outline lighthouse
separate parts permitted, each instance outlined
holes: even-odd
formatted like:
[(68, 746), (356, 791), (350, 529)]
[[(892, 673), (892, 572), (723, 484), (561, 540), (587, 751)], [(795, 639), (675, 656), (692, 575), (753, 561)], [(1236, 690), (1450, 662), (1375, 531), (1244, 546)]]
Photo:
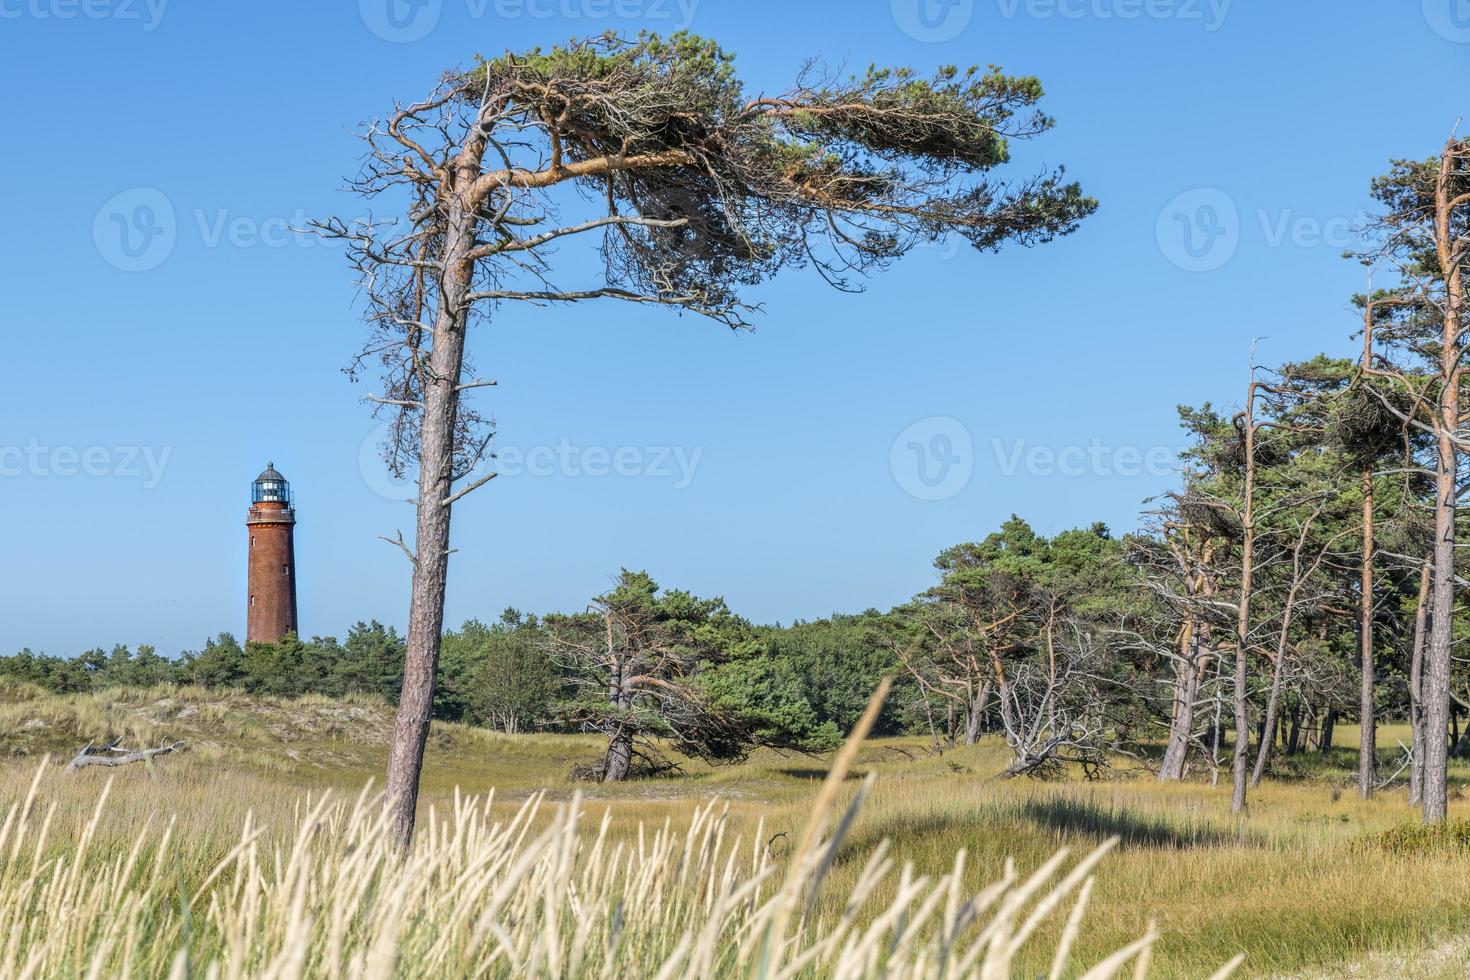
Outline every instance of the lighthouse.
[(295, 520), (294, 499), (288, 483), (271, 462), (252, 484), (251, 502), (246, 521), (249, 537), (247, 641), (276, 643), (287, 633), (298, 632), (296, 581), (293, 540)]

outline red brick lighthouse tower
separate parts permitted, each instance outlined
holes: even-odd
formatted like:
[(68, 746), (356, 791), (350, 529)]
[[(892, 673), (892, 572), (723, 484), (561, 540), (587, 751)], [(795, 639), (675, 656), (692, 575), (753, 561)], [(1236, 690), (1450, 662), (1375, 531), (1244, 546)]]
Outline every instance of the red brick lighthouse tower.
[(252, 497), (246, 520), (249, 537), (247, 641), (277, 643), (285, 634), (298, 631), (293, 535), (295, 520), (293, 496), (288, 483), (271, 463), (252, 483)]

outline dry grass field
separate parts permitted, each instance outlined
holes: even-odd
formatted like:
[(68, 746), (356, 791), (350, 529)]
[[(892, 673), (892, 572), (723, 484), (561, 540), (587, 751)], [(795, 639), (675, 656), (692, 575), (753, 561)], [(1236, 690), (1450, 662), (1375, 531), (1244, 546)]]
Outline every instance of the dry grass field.
[[(1036, 895), (1009, 913), (1018, 931), (1035, 900), (1107, 839), (1120, 841), (1100, 862), (1065, 976), (1075, 976), (1157, 927), (1150, 977), (1205, 977), (1242, 952), (1238, 976), (1464, 976), (1470, 911), (1462, 896), (1470, 854), (1455, 841), (1385, 843), (1383, 835), (1413, 822), (1401, 789), (1361, 803), (1346, 783), (1351, 750), (1266, 781), (1240, 821), (1228, 816), (1228, 788), (1197, 782), (1162, 787), (1144, 774), (1091, 783), (995, 779), (1006, 760), (990, 745), (931, 754), (921, 740), (879, 740), (863, 745), (833, 805), (834, 822), (861, 791), (865, 798), (828, 860), (791, 861), (830, 760), (761, 752), (742, 765), (716, 768), (688, 762), (683, 776), (612, 786), (570, 783), (568, 771), (597, 755), (596, 741), (572, 736), (506, 736), (455, 725), (435, 726), (427, 763), (419, 862), (410, 876), (383, 848), (375, 803), (363, 789), (381, 770), (391, 709), (371, 700), (285, 702), (177, 688), (59, 698), (10, 684), (0, 690), (0, 815), (11, 813), (0, 846), (0, 973), (37, 975), (169, 975), (294, 975), (293, 970), (369, 975), (495, 975), (532, 967), (547, 975), (639, 975), (631, 963), (673, 963), (668, 976), (745, 974), (758, 965), (785, 887), (799, 889), (790, 920), (814, 959), (781, 975), (859, 975), (886, 959), (896, 974), (933, 975), (942, 956), (963, 957), (1005, 905), (971, 911), (964, 900), (1005, 876), (1008, 858), (1022, 881), (1064, 847), (1072, 853)], [(64, 774), (58, 762), (103, 734), (124, 735), (129, 746), (183, 738), (187, 750), (149, 764)], [(1014, 976), (1047, 975), (1081, 878), (1015, 953)], [(997, 955), (994, 934), (975, 962)], [(893, 943), (894, 925), (907, 923), (904, 944)], [(48, 935), (66, 938), (39, 957)]]

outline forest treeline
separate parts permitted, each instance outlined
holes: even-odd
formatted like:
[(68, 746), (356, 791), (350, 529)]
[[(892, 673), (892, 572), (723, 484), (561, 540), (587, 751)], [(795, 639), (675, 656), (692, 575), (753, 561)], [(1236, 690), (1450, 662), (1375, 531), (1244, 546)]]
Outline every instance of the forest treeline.
[[(488, 623), (474, 619), (443, 635), (433, 716), (506, 731), (600, 732), (608, 752), (586, 775), (613, 780), (666, 767), (668, 746), (712, 760), (738, 759), (757, 744), (817, 751), (838, 744), (883, 676), (897, 681), (875, 730), (880, 734), (918, 734), (943, 747), (997, 735), (1012, 751), (1009, 773), (1044, 776), (1072, 763), (1092, 776), (1119, 765), (1147, 766), (1165, 780), (1243, 770), (1249, 785), (1282, 757), (1331, 747), (1336, 722), (1367, 720), (1363, 777), (1368, 791), (1394, 777), (1419, 779), (1424, 746), (1374, 746), (1374, 721), (1411, 719), (1422, 734), (1434, 491), (1423, 462), (1433, 443), (1403, 420), (1414, 398), (1365, 374), (1360, 361), (1323, 355), (1243, 377), (1241, 408), (1225, 413), (1209, 404), (1177, 410), (1187, 439), (1178, 486), (1151, 502), (1138, 531), (1118, 538), (1100, 523), (1046, 537), (1015, 516), (987, 536), (943, 550), (934, 560), (934, 585), (898, 607), (782, 625), (755, 624), (717, 599), (661, 587), (646, 573), (626, 570), (581, 612), (534, 615), (510, 609)], [(0, 673), (61, 693), (176, 683), (278, 696), (372, 694), (396, 703), (403, 674), (405, 639), (373, 620), (352, 625), (343, 641), (331, 636), (242, 645), (228, 632), (173, 660), (148, 647), (97, 649), (69, 658), (22, 652), (0, 659)], [(1459, 751), (1465, 699), (1456, 695), (1448, 710), (1447, 745)], [(1428, 378), (1408, 374), (1403, 385), (1428, 385)], [(1453, 627), (1458, 640), (1469, 626), (1459, 614)]]
[[(836, 744), (882, 676), (899, 679), (876, 731), (922, 733), (941, 746), (996, 735), (1011, 752), (1008, 774), (1042, 776), (1076, 765), (1091, 777), (1121, 764), (1151, 768), (1162, 781), (1228, 773), (1234, 810), (1285, 755), (1330, 747), (1338, 720), (1358, 722), (1358, 790), (1364, 797), (1401, 778), (1430, 823), (1446, 816), (1448, 758), (1470, 742), (1459, 724), (1470, 702), (1464, 658), (1464, 536), (1458, 522), (1468, 417), (1462, 407), (1470, 250), (1470, 141), (1451, 139), (1437, 158), (1397, 162), (1371, 186), (1380, 207), (1361, 260), (1382, 285), (1350, 298), (1343, 350), (1244, 372), (1227, 411), (1208, 403), (1178, 409), (1187, 441), (1178, 484), (1148, 504), (1137, 531), (1119, 539), (1099, 524), (1046, 537), (1020, 519), (936, 556), (934, 585), (897, 608), (781, 626), (755, 625), (718, 599), (660, 587), (646, 573), (627, 570), (582, 612), (533, 616), (510, 610), (491, 624), (473, 621), (443, 635), (431, 710), (436, 715), (516, 731), (551, 730), (601, 733), (607, 750), (586, 776), (613, 780), (667, 766), (668, 748), (711, 760), (737, 759), (757, 745), (817, 750)], [(346, 637), (240, 645), (226, 634), (176, 661), (121, 647), (68, 660), (23, 653), (0, 660), (0, 671), (60, 691), (175, 680), (285, 695), (367, 692), (398, 698), (410, 644), (377, 622), (357, 624)], [(1385, 718), (1410, 722), (1409, 741), (1378, 747), (1376, 729)]]
[[(921, 735), (944, 747), (995, 735), (1012, 748), (1011, 774), (1047, 775), (1072, 762), (1093, 775), (1130, 760), (1174, 777), (1227, 770), (1233, 701), (1222, 601), (1239, 581), (1241, 528), (1231, 517), (1243, 478), (1239, 423), (1208, 407), (1180, 410), (1191, 439), (1182, 488), (1160, 499), (1144, 531), (1119, 538), (1099, 523), (1046, 538), (1017, 516), (984, 538), (947, 549), (934, 559), (936, 584), (899, 607), (783, 625), (758, 625), (728, 609), (724, 601), (659, 587), (646, 573), (626, 571), (582, 613), (536, 616), (509, 609), (491, 622), (472, 620), (444, 635), (434, 716), (509, 732), (601, 732), (609, 752), (587, 775), (615, 780), (665, 767), (667, 746), (714, 760), (739, 758), (756, 744), (820, 751), (841, 740), (884, 675), (898, 681), (877, 726), (878, 733)], [(1358, 718), (1356, 618), (1361, 490), (1351, 456), (1292, 430), (1259, 447), (1262, 517), (1257, 524), (1253, 654), (1247, 712), (1255, 749), (1287, 755), (1331, 746), (1335, 720)], [(60, 693), (177, 683), (279, 696), (370, 694), (397, 701), (405, 644), (397, 630), (373, 620), (353, 625), (342, 640), (329, 636), (242, 645), (228, 632), (173, 660), (146, 646), (93, 649), (71, 659), (23, 651), (0, 659), (0, 673)], [(1380, 555), (1386, 570), (1375, 583), (1375, 710), (1381, 718), (1406, 719), (1418, 574)], [(1404, 503), (1401, 479), (1384, 476), (1380, 520), (1384, 541), (1415, 533), (1390, 519)], [(1284, 377), (1349, 378), (1351, 364), (1322, 358), (1284, 370)]]

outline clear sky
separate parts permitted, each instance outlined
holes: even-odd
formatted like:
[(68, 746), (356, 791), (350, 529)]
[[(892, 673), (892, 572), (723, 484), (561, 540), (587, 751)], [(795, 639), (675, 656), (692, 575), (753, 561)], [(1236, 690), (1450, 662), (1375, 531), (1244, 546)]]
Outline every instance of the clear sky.
[(287, 230), (313, 215), (365, 213), (340, 187), (360, 154), (354, 127), (430, 89), (441, 70), (486, 55), (602, 32), (690, 28), (727, 46), (751, 88), (779, 91), (812, 56), (837, 65), (989, 63), (1042, 78), (1057, 129), (1017, 152), (1018, 171), (1062, 162), (1102, 206), (1075, 236), (1050, 246), (984, 257), (960, 247), (917, 252), (858, 295), (839, 295), (802, 271), (760, 290), (757, 330), (738, 336), (697, 320), (609, 306), (507, 315), (471, 342), (484, 373), (500, 381), (479, 403), (498, 420), (505, 475), (457, 507), (447, 620), (581, 606), (625, 564), (769, 622), (892, 605), (933, 582), (929, 561), (943, 546), (983, 536), (1014, 511), (1048, 534), (1101, 519), (1120, 532), (1135, 526), (1143, 499), (1171, 485), (1178, 402), (1237, 402), (1254, 337), (1263, 362), (1352, 350), (1349, 295), (1364, 286), (1364, 270), (1340, 257), (1388, 159), (1433, 154), (1469, 103), (1470, 3), (1458, 0), (865, 0), (773, 3), (768, 0), (0, 0), (0, 76), (4, 386), (0, 391), (0, 494), (7, 518), (0, 553), (0, 649), (72, 654), (92, 645), (152, 643), (170, 655), (244, 626), (247, 484), (269, 459), (294, 483), (302, 631), (340, 636), (359, 617), (406, 623), (408, 563), (377, 535), (412, 530), (412, 513), (373, 456), (375, 422), (342, 371), (364, 334), (342, 251)]

